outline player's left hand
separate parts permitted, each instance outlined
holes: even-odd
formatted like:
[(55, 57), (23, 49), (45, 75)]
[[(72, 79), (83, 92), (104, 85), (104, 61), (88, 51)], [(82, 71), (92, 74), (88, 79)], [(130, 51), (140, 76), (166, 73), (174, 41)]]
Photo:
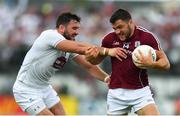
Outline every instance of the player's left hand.
[(104, 82), (108, 85), (109, 85), (111, 80), (109, 74), (108, 76), (104, 78)]
[(152, 66), (154, 62), (152, 56), (152, 54), (151, 49), (149, 52), (147, 56), (143, 55), (141, 51), (139, 49), (138, 53), (139, 51), (139, 55), (137, 54), (135, 54), (135, 56), (138, 60), (136, 62), (138, 67), (152, 67)]
[(118, 60), (122, 61), (122, 60), (127, 58), (127, 53), (126, 49), (121, 48), (117, 47), (118, 48), (109, 48), (108, 55), (112, 57), (116, 57)]

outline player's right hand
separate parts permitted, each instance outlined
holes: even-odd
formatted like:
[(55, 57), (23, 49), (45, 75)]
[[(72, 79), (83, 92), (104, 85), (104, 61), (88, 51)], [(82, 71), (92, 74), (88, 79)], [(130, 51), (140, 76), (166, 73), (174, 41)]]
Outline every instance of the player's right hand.
[(143, 53), (139, 50), (138, 49), (139, 56), (138, 54), (134, 54), (137, 59), (136, 63), (135, 61), (137, 67), (153, 67), (153, 65), (155, 61), (153, 61), (152, 55), (152, 51), (150, 50), (147, 56), (143, 55)]
[(127, 53), (128, 53), (126, 49), (120, 48), (110, 48), (108, 52), (108, 55), (114, 57), (115, 57), (119, 60), (122, 61), (122, 58), (125, 59), (127, 58)]
[(85, 55), (86, 59), (96, 58), (98, 55), (100, 51), (99, 50), (96, 46), (92, 46), (90, 47), (85, 51)]

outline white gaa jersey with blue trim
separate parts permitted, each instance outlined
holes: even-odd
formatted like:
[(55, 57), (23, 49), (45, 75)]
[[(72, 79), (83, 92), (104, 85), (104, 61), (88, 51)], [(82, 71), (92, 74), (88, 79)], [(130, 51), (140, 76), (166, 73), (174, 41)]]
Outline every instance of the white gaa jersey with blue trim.
[(35, 41), (33, 45), (26, 55), (22, 65), (18, 73), (17, 77), (17, 81), (20, 81), (24, 83), (29, 86), (36, 87), (34, 88), (39, 88), (50, 85), (49, 84), (49, 81), (51, 77), (58, 69), (62, 68), (67, 61), (70, 56), (72, 58), (78, 55), (76, 54), (63, 52), (56, 49), (56, 45), (60, 42), (64, 40), (65, 40), (65, 38), (55, 30), (47, 30), (43, 32), (42, 32), (38, 38)]

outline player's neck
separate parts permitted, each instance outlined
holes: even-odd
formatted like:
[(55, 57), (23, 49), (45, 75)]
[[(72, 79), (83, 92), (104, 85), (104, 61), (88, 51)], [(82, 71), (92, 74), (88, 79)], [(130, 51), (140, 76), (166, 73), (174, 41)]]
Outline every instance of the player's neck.
[(131, 38), (134, 33), (135, 29), (135, 24), (132, 24), (130, 28), (131, 28), (131, 32), (130, 36)]

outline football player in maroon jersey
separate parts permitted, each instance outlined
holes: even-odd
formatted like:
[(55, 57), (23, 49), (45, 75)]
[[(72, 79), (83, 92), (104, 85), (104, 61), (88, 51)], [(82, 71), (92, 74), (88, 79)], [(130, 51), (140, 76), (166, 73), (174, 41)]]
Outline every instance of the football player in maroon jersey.
[[(122, 54), (117, 57), (111, 57), (112, 70), (111, 79), (109, 86), (109, 89), (107, 97), (107, 115), (126, 115), (131, 110), (132, 110), (139, 115), (159, 115), (159, 111), (155, 104), (154, 100), (152, 96), (152, 93), (149, 87), (149, 83), (148, 78), (147, 69), (142, 69), (135, 66), (132, 61), (132, 53), (134, 49), (140, 45), (148, 45), (152, 47), (156, 50), (157, 60), (153, 62), (151, 55), (145, 56), (141, 55), (138, 59), (139, 67), (143, 67), (160, 69), (167, 70), (170, 68), (170, 64), (164, 52), (161, 47), (157, 37), (153, 33), (142, 27), (136, 25), (133, 21), (129, 12), (123, 9), (119, 9), (114, 12), (110, 19), (110, 22), (114, 31), (109, 33), (103, 38), (102, 43), (102, 47), (106, 47), (104, 51), (108, 54), (108, 48), (117, 48), (117, 47), (121, 48)], [(93, 57), (90, 55), (86, 55), (86, 59), (90, 62), (95, 65), (100, 63), (107, 55), (98, 55), (97, 57)]]

